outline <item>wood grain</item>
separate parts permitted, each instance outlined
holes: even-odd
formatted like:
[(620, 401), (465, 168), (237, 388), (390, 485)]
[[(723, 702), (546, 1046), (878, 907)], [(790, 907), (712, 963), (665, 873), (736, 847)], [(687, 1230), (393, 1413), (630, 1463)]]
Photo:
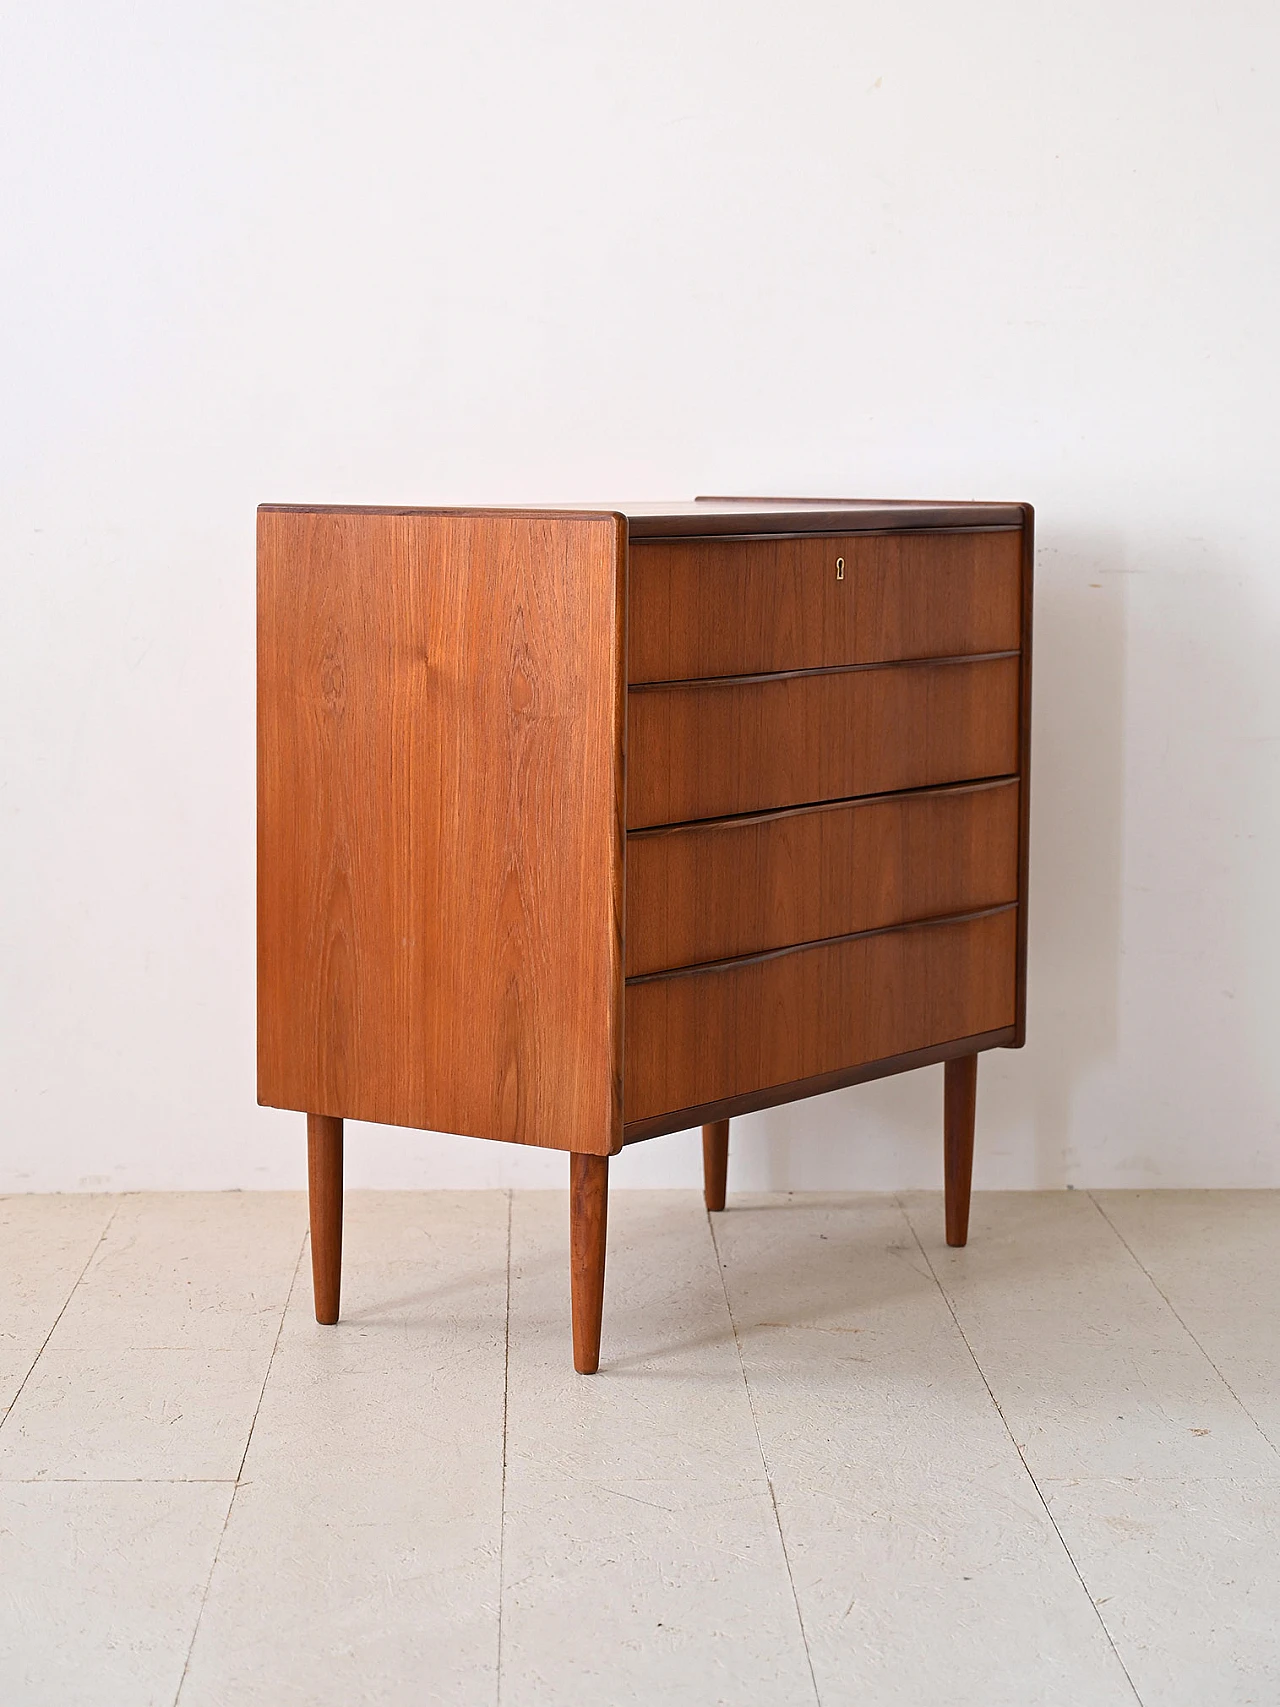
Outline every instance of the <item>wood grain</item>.
[(965, 920), (911, 926), (788, 951), (710, 969), (667, 974), (628, 983), (626, 994), (626, 1118), (629, 1123), (916, 1050), (951, 1039), (1011, 1026), (1014, 1018), (1017, 909), (1012, 907)]
[(1018, 899), (1019, 788), (1016, 779), (884, 797), (631, 833), (627, 847), (626, 970), (632, 976), (934, 917), (976, 911)]
[(1019, 662), (1017, 657), (893, 665), (805, 674), (633, 689), (628, 694), (627, 828), (713, 818), (855, 796), (1013, 774), (1017, 769), (1019, 732)]
[(627, 1122), (623, 1132), (628, 1145), (679, 1132), (684, 1132), (722, 1120), (731, 1120), (747, 1114), (888, 1077), (920, 1070), (959, 1056), (1012, 1046), (1015, 1034), (1013, 1025), (819, 1074), (718, 1099), (714, 1101)]
[(620, 1146), (623, 641), (625, 525), (619, 516), (268, 510), (259, 519), (259, 1100), (274, 1106), (595, 1153)]
[(717, 539), (632, 544), (629, 576), (629, 681), (639, 683), (1014, 650), (1020, 645), (1021, 533), (1007, 530), (817, 536), (751, 540)]
[(944, 1164), (946, 1241), (949, 1246), (962, 1247), (967, 1243), (970, 1205), (976, 1110), (977, 1054), (971, 1054), (947, 1060), (944, 1071)]

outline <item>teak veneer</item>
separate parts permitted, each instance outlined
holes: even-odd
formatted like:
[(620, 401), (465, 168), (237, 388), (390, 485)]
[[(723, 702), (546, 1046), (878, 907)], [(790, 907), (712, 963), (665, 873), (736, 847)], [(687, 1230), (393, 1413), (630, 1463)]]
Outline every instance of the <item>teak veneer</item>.
[(979, 1051), (1024, 1041), (1033, 512), (1026, 505), (715, 499), (668, 505), (500, 510), (265, 505), (259, 514), (259, 1101), (307, 1113), (316, 1318), (339, 1318), (343, 1121), (354, 1118), (569, 1150), (574, 1360), (583, 1373), (599, 1365), (609, 1157), (628, 1142), (702, 1125), (707, 1209), (723, 1209), (731, 1116), (920, 1066), (943, 1062), (947, 1241), (966, 1242)]

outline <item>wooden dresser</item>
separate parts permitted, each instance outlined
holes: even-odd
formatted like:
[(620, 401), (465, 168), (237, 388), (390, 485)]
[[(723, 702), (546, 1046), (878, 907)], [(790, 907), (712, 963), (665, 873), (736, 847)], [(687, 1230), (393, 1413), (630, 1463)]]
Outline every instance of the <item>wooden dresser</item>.
[(708, 1208), (723, 1208), (731, 1116), (931, 1063), (945, 1062), (944, 1149), (948, 1240), (966, 1240), (978, 1051), (1024, 1041), (1032, 519), (1028, 505), (712, 499), (686, 503), (569, 509), (481, 510), (268, 505), (259, 510), (259, 1101), (307, 1113), (317, 1318), (338, 1319), (344, 1118), (383, 1122), (569, 1151), (574, 1355), (580, 1371), (598, 1367), (609, 1157), (627, 1143), (702, 1125)]

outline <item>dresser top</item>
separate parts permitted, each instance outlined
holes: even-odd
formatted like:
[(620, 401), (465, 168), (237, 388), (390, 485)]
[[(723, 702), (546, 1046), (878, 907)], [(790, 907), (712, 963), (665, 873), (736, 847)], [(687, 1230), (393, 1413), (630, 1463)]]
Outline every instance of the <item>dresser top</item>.
[(395, 514), (520, 514), (553, 516), (615, 514), (625, 517), (632, 540), (710, 535), (868, 532), (934, 529), (1023, 527), (1030, 507), (1012, 502), (927, 501), (746, 497), (700, 497), (693, 500), (496, 507), (484, 510), (461, 506), (392, 506), (263, 504), (260, 510), (326, 513)]

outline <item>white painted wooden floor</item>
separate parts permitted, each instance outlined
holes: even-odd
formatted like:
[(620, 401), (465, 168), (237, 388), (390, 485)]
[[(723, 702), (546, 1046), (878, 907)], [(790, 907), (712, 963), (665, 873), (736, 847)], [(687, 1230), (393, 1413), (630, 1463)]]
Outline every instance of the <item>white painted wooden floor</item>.
[(342, 1325), (322, 1330), (311, 1318), (303, 1199), (279, 1194), (0, 1198), (0, 1702), (6, 1707), (321, 1707), (790, 1704), (1199, 1707), (1280, 1701), (1280, 1193), (979, 1195), (968, 1250), (946, 1250), (936, 1196), (737, 1199), (711, 1226), (694, 1194), (621, 1192), (612, 1198), (602, 1373), (583, 1379), (570, 1370), (565, 1198), (544, 1193), (350, 1194)]

